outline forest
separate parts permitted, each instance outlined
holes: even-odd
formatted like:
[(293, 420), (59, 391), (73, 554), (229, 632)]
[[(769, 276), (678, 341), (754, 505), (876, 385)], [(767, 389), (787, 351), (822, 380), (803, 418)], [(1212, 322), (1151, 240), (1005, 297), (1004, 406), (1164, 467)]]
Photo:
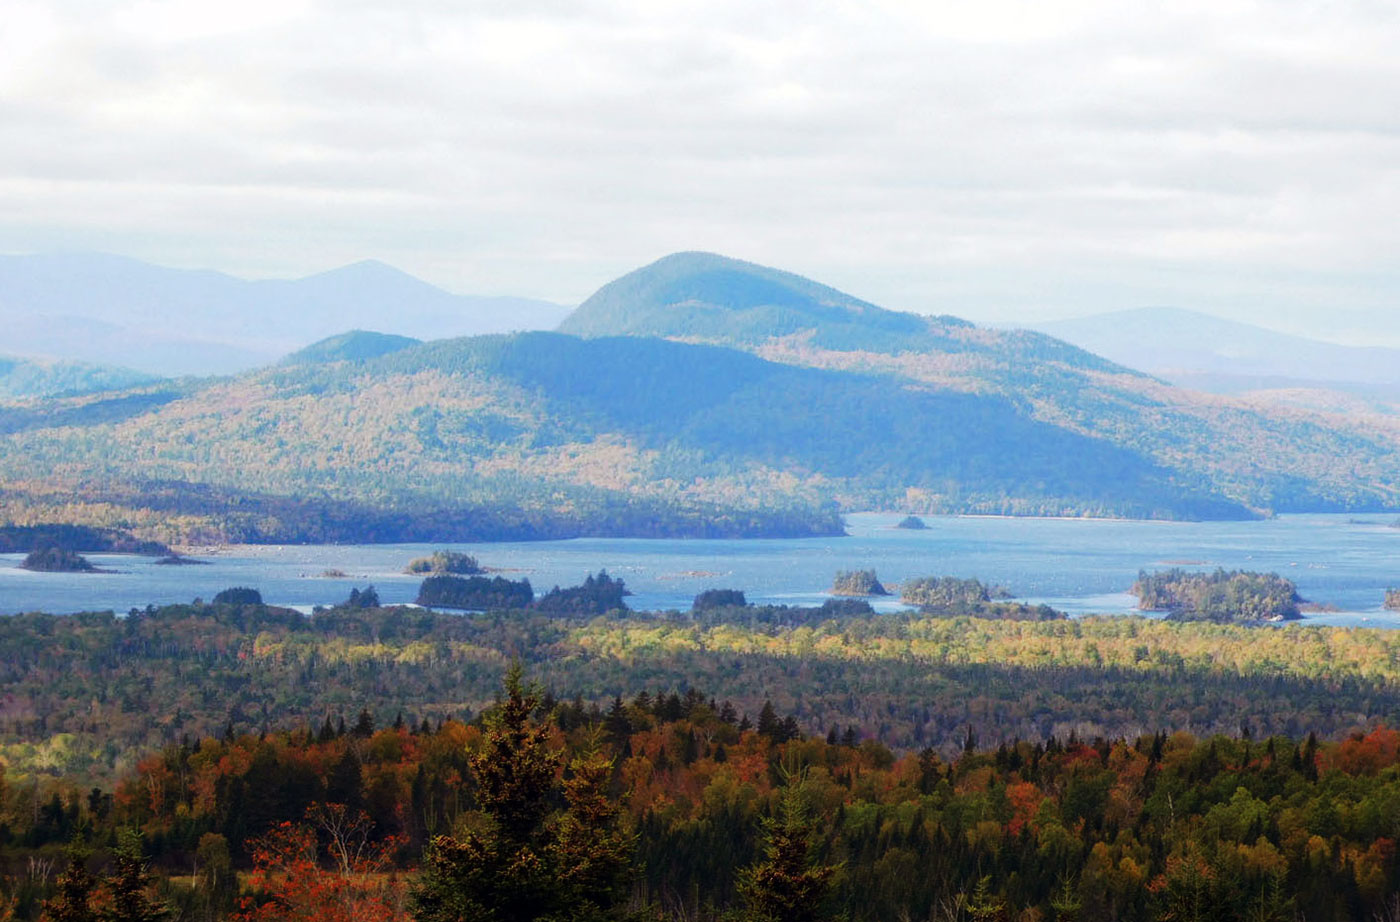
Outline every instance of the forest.
[[(1400, 665), (1400, 631), (1188, 622), (1131, 617), (1026, 621), (908, 612), (878, 615), (861, 599), (834, 599), (816, 608), (750, 605), (738, 589), (702, 592), (692, 612), (628, 612), (622, 582), (603, 573), (555, 592), (552, 605), (458, 614), (380, 605), (371, 586), (309, 615), (265, 604), (254, 587), (232, 587), (186, 605), (62, 616), (34, 613), (0, 618), (0, 766), (0, 905), (16, 919), (35, 919), (58, 895), (86, 887), (91, 904), (109, 907), (122, 886), (183, 919), (474, 919), (469, 903), (433, 901), (433, 879), (455, 894), (486, 894), (484, 877), (462, 871), (462, 855), (500, 863), (527, 846), (548, 872), (528, 877), (515, 895), (539, 911), (509, 918), (706, 920), (809, 919), (1367, 919), (1384, 917), (1400, 881), (1394, 846), (1400, 795)], [(513, 685), (530, 703), (512, 741), (537, 740), (534, 806), (505, 808), (486, 774)], [(995, 591), (967, 583), (920, 581), (921, 590), (958, 600)], [(802, 915), (785, 915), (766, 886), (805, 894)], [(579, 842), (611, 843), (594, 865)]]
[(487, 711), (469, 722), (398, 715), (382, 727), (366, 709), (300, 728), (191, 737), (149, 752), (105, 789), (58, 778), (41, 785), (8, 774), (0, 788), (4, 910), (11, 919), (58, 918), (92, 907), (112, 919), (362, 920), (885, 920), (1328, 920), (1389, 918), (1400, 883), (1394, 820), (1400, 808), (1400, 732), (1379, 728), (1330, 741), (1248, 733), (1231, 737), (1159, 732), (1124, 738), (1061, 736), (981, 745), (973, 732), (947, 757), (932, 749), (898, 752), (853, 725), (807, 734), (766, 701), (755, 719), (693, 687), (613, 696), (605, 705), (558, 697), (524, 681), (515, 665)]
[[(529, 608), (453, 614), (408, 607), (364, 607), (367, 591), (309, 614), (262, 604), (254, 589), (238, 589), (184, 605), (60, 616), (35, 613), (0, 618), (1, 756), (12, 771), (37, 778), (70, 777), (101, 785), (130, 770), (142, 753), (182, 738), (320, 724), (326, 714), (368, 711), (382, 724), (400, 711), (438, 719), (471, 720), (491, 703), (510, 657), (547, 676), (554, 693), (597, 703), (638, 686), (699, 687), (754, 715), (768, 699), (809, 734), (848, 724), (900, 751), (933, 748), (946, 756), (958, 750), (969, 728), (983, 741), (1078, 736), (1129, 737), (1158, 730), (1237, 735), (1245, 724), (1257, 735), (1337, 737), (1353, 729), (1400, 723), (1400, 631), (1292, 625), (1268, 627), (1116, 617), (1041, 621), (873, 612), (862, 599), (834, 599), (817, 608), (739, 605), (731, 594), (706, 596), (695, 611), (663, 613), (616, 611), (603, 615)], [(619, 580), (594, 578), (595, 594), (615, 592)]]

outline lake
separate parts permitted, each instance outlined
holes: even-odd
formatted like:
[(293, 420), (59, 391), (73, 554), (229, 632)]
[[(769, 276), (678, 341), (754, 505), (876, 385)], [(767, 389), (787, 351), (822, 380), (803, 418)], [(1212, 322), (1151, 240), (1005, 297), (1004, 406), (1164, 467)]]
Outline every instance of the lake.
[[(87, 555), (96, 565), (116, 572), (97, 574), (32, 573), (18, 568), (22, 555), (0, 555), (0, 612), (117, 610), (205, 598), (230, 585), (259, 588), (268, 603), (302, 608), (344, 601), (351, 588), (374, 584), (384, 603), (412, 602), (421, 579), (401, 572), (409, 560), (444, 546), (468, 552), (511, 579), (528, 578), (538, 593), (557, 585), (573, 585), (600, 568), (623, 579), (635, 594), (628, 602), (635, 609), (688, 609), (695, 593), (707, 588), (738, 588), (753, 602), (820, 604), (838, 569), (874, 568), (887, 584), (935, 574), (975, 578), (1005, 586), (1022, 600), (1048, 603), (1073, 615), (1134, 612), (1135, 598), (1127, 594), (1139, 570), (1175, 566), (1275, 571), (1295, 581), (1305, 599), (1339, 608), (1339, 612), (1307, 615), (1307, 623), (1400, 627), (1400, 614), (1381, 609), (1385, 587), (1400, 584), (1400, 529), (1388, 527), (1394, 515), (1293, 515), (1264, 521), (1193, 523), (1112, 520), (929, 516), (925, 531), (897, 529), (898, 515), (867, 513), (848, 516), (849, 537), (788, 540), (682, 540), (600, 539), (465, 545), (375, 545), (234, 547), (199, 556), (208, 566), (157, 566), (152, 559), (123, 555)], [(898, 601), (880, 600), (876, 608), (897, 610)], [(323, 577), (327, 570), (343, 570), (347, 578)]]

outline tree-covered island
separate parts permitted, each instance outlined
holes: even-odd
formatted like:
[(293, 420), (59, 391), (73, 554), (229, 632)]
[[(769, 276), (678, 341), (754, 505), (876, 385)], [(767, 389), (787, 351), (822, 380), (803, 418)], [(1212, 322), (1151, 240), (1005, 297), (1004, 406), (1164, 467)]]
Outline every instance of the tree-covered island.
[(1218, 569), (1212, 572), (1193, 572), (1178, 568), (1153, 573), (1141, 572), (1131, 591), (1138, 596), (1141, 610), (1166, 612), (1168, 619), (1243, 623), (1294, 620), (1301, 617), (1299, 605), (1302, 601), (1293, 582), (1276, 574)]

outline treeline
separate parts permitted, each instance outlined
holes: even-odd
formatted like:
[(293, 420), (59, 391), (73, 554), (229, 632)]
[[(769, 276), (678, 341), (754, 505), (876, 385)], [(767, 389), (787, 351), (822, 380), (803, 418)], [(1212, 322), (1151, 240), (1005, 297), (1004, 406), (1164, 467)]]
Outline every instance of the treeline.
[(0, 553), (26, 553), (49, 548), (55, 548), (70, 552), (137, 554), (151, 556), (170, 555), (170, 549), (160, 542), (141, 540), (120, 529), (61, 524), (23, 525), (0, 525)]
[[(506, 693), (486, 716), (469, 722), (398, 719), (381, 730), (366, 710), (347, 728), (343, 719), (289, 732), (231, 733), (169, 746), (144, 759), (109, 792), (66, 785), (0, 785), (4, 893), (17, 919), (33, 919), (58, 888), (34, 869), (57, 866), (62, 843), (79, 838), (99, 849), (91, 866), (102, 867), (121, 830), (138, 829), (160, 882), (149, 892), (185, 918), (455, 920), (507, 912), (512, 919), (862, 920), (1202, 920), (1256, 922), (1384, 918), (1400, 888), (1393, 819), (1400, 808), (1400, 733), (1384, 728), (1340, 740), (1149, 733), (1126, 740), (1062, 736), (983, 747), (970, 732), (955, 754), (894, 751), (851, 725), (804, 736), (769, 704), (755, 722), (731, 704), (690, 688), (613, 699), (605, 708), (537, 693), (507, 675)], [(367, 914), (341, 915), (350, 904)]]
[[(118, 526), (140, 537), (128, 545), (78, 546), (73, 550), (166, 553), (165, 544), (455, 543), (568, 539), (582, 537), (675, 538), (788, 538), (844, 535), (844, 520), (833, 508), (772, 504), (760, 509), (632, 495), (586, 486), (560, 485), (551, 496), (558, 502), (542, 505), (532, 491), (509, 479), (479, 485), (474, 500), (432, 498), (406, 490), (389, 505), (327, 496), (326, 489), (305, 489), (286, 494), (178, 481), (114, 482), (53, 487), (46, 482), (30, 485), (13, 478), (0, 493), (0, 521), (77, 523), (33, 526), (44, 532), (96, 535), (119, 535)], [(22, 534), (25, 527), (10, 527)]]
[(1025, 622), (901, 613), (877, 615), (862, 600), (832, 600), (821, 607), (726, 606), (676, 614), (556, 615), (530, 609), (454, 615), (407, 607), (362, 607), (365, 591), (356, 601), (306, 614), (241, 600), (67, 616), (31, 614), (0, 618), (1, 756), (14, 774), (35, 779), (63, 775), (102, 784), (130, 769), (138, 755), (176, 739), (321, 723), (327, 710), (352, 714), (365, 706), (383, 724), (401, 710), (436, 720), (470, 718), (492, 702), (508, 657), (519, 656), (529, 668), (546, 670), (558, 693), (598, 704), (628, 684), (698, 685), (754, 715), (768, 698), (807, 734), (849, 724), (897, 749), (956, 752), (970, 727), (982, 740), (1126, 736), (1159, 729), (1237, 734), (1243, 722), (1255, 733), (1336, 737), (1358, 726), (1400, 723), (1400, 631), (1293, 626), (1277, 629), (1126, 618)]

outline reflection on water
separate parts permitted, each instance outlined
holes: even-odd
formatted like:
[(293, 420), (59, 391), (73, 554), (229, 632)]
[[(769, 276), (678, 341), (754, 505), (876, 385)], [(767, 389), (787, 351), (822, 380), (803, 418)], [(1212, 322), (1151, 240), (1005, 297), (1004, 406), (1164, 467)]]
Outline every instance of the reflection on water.
[[(793, 540), (673, 540), (603, 539), (450, 546), (474, 555), (509, 578), (529, 578), (537, 592), (576, 583), (599, 568), (624, 579), (635, 594), (628, 602), (636, 609), (687, 609), (693, 596), (705, 588), (738, 588), (752, 601), (788, 604), (820, 604), (837, 569), (875, 568), (885, 585), (923, 576), (944, 575), (975, 577), (1006, 586), (1021, 599), (1049, 604), (1075, 614), (1132, 612), (1136, 599), (1126, 594), (1139, 570), (1179, 566), (1276, 571), (1296, 582), (1303, 597), (1341, 610), (1306, 616), (1309, 623), (1400, 627), (1400, 614), (1381, 610), (1384, 588), (1400, 583), (1400, 530), (1387, 527), (1395, 516), (1288, 516), (1261, 522), (1187, 523), (976, 517), (925, 517), (927, 530), (895, 529), (901, 515), (862, 514), (849, 517), (849, 537)], [(408, 561), (438, 548), (439, 544), (234, 548), (201, 557), (209, 566), (157, 566), (152, 559), (119, 555), (89, 555), (98, 565), (118, 572), (102, 574), (38, 574), (17, 569), (23, 555), (0, 555), (0, 612), (118, 610), (208, 597), (228, 586), (258, 587), (268, 602), (305, 608), (345, 600), (351, 588), (373, 583), (385, 603), (411, 602), (421, 578), (401, 573)], [(875, 601), (881, 611), (900, 608), (896, 598)]]

